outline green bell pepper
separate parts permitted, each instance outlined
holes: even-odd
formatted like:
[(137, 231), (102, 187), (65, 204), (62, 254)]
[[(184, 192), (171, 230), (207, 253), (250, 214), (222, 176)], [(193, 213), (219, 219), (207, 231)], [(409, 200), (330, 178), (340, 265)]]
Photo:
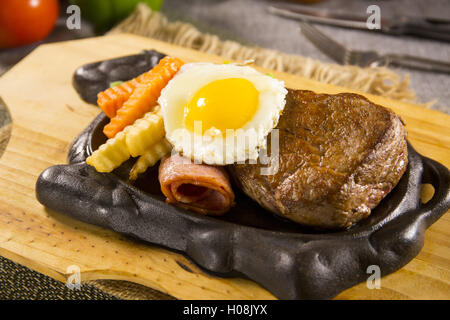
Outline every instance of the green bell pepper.
[(110, 28), (116, 23), (124, 19), (134, 10), (138, 3), (144, 3), (153, 10), (158, 11), (161, 7), (164, 0), (71, 0), (72, 4), (78, 5), (81, 10), (81, 14), (83, 18), (93, 23), (96, 31), (101, 32), (108, 30)]

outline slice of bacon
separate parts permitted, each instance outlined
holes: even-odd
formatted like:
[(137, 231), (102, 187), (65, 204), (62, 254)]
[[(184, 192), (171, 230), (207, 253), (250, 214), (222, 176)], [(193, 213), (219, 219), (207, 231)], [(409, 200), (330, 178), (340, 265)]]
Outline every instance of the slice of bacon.
[(214, 166), (203, 164), (196, 164), (185, 158), (179, 155), (172, 155), (162, 159), (159, 169), (159, 178), (162, 192), (167, 198), (166, 202), (206, 215), (221, 215), (227, 212), (234, 203), (234, 194), (230, 183), (228, 174), (223, 167)]

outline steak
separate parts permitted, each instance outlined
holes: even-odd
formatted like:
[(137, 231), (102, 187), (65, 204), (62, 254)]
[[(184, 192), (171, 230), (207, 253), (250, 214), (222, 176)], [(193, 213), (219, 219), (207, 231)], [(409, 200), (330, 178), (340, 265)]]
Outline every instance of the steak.
[[(331, 229), (346, 228), (369, 216), (372, 210), (396, 185), (405, 171), (408, 163), (407, 154), (406, 132), (402, 120), (389, 109), (372, 103), (361, 95), (346, 93), (331, 95), (299, 90), (289, 90), (285, 108), (277, 126), (279, 130), (279, 162), (278, 171), (271, 175), (261, 175), (261, 168), (268, 167), (259, 162), (255, 164), (235, 164), (228, 168), (240, 189), (266, 209), (300, 224)], [(267, 147), (270, 155), (270, 135)]]

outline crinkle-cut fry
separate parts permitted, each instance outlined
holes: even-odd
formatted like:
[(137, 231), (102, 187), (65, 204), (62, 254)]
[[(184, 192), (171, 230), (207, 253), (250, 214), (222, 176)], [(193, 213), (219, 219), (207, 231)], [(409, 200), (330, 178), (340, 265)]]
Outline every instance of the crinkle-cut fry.
[(129, 180), (136, 180), (139, 174), (143, 173), (150, 167), (155, 165), (161, 158), (167, 154), (172, 150), (172, 146), (169, 141), (165, 138), (164, 138), (152, 146), (141, 156), (138, 159), (130, 171)]
[(118, 134), (113, 138), (108, 140), (95, 151), (86, 159), (86, 163), (92, 166), (99, 172), (110, 172), (121, 165), (124, 162), (130, 158), (130, 154), (126, 144), (126, 134), (129, 128), (127, 128)]
[(160, 107), (158, 104), (155, 110), (144, 115), (143, 119), (138, 119), (134, 124), (127, 127), (113, 138), (108, 139), (107, 142), (100, 146), (86, 161), (90, 165), (94, 166), (98, 172), (110, 172), (119, 166), (131, 156), (134, 157), (144, 154), (153, 145), (162, 140), (165, 135), (164, 125)]
[(162, 90), (183, 65), (182, 61), (176, 58), (170, 57), (165, 57), (151, 70), (145, 78), (145, 82), (137, 86), (130, 96), (117, 111), (115, 116), (111, 119), (110, 123), (105, 126), (103, 131), (107, 137), (111, 138), (121, 131), (127, 126), (133, 124), (136, 120), (140, 118), (147, 112), (151, 111), (156, 104)]
[(141, 155), (145, 153), (150, 147), (162, 139), (165, 135), (164, 124), (160, 108), (161, 107), (157, 106), (154, 111), (149, 112), (145, 114), (143, 118), (136, 120), (132, 126), (130, 126), (126, 134), (126, 144), (129, 151), (132, 157), (136, 157)]

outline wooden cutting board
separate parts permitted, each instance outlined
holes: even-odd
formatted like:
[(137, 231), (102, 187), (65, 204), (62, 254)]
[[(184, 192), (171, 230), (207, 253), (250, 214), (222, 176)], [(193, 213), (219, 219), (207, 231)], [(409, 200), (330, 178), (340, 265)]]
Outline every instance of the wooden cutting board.
[[(0, 162), (0, 255), (6, 257), (64, 282), (71, 273), (67, 268), (73, 265), (80, 267), (82, 281), (97, 279), (116, 279), (133, 281), (156, 289), (182, 299), (274, 299), (273, 295), (257, 284), (245, 279), (224, 279), (207, 275), (183, 256), (157, 247), (135, 242), (109, 230), (89, 225), (44, 208), (35, 198), (35, 183), (38, 176), (44, 169), (52, 165), (65, 163), (70, 142), (84, 129), (99, 112), (99, 108), (81, 101), (71, 84), (72, 74), (77, 67), (90, 62), (136, 53), (144, 49), (154, 49), (180, 58), (187, 62), (194, 61), (223, 62), (222, 58), (132, 35), (116, 35), (45, 45), (39, 47), (0, 79), (0, 94), (9, 108), (13, 121), (11, 139)], [(450, 219), (447, 213), (426, 232), (424, 247), (418, 256), (403, 268), (395, 273), (382, 278), (380, 290), (369, 290), (364, 283), (342, 292), (337, 299), (450, 299)], [(417, 106), (366, 94), (373, 102), (389, 107), (402, 116), (406, 122), (410, 141), (419, 152), (450, 167), (450, 116)], [(317, 92), (333, 93), (344, 92), (349, 90), (270, 70), (261, 71), (274, 73), (277, 78), (284, 80), (287, 87), (313, 90)], [(186, 265), (192, 272), (179, 265)]]

